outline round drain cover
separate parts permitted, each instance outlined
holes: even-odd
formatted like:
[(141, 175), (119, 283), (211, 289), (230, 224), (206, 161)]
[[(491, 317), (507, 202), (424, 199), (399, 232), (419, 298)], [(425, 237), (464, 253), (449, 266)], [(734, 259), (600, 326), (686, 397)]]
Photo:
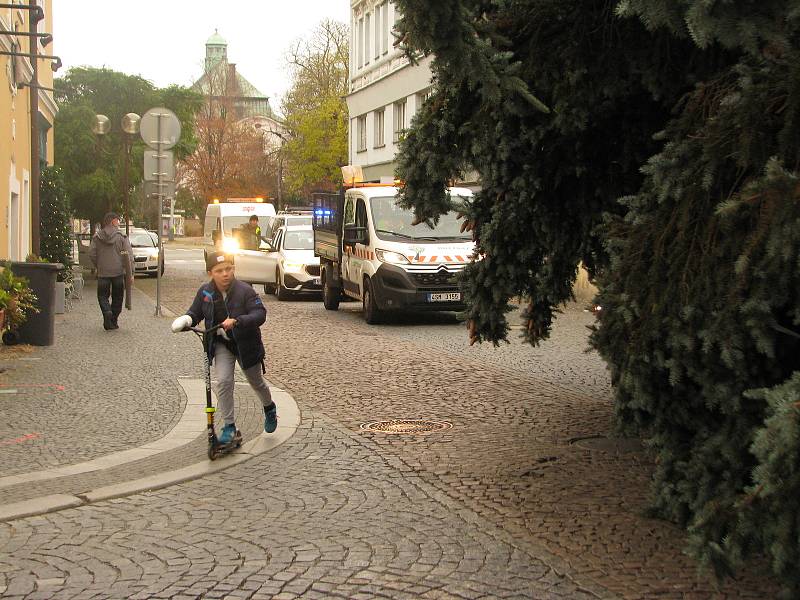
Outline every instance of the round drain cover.
[(452, 428), (452, 423), (426, 420), (390, 420), (388, 421), (379, 421), (361, 424), (361, 429), (369, 431), (391, 434), (426, 434), (446, 430)]

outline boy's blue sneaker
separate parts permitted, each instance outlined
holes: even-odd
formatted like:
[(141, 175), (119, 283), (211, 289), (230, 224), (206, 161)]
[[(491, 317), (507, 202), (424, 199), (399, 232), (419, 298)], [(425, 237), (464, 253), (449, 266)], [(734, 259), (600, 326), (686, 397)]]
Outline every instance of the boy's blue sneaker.
[(229, 444), (233, 439), (236, 433), (236, 428), (235, 424), (228, 424), (224, 426), (218, 439), (219, 444), (224, 445)]
[(276, 430), (277, 426), (277, 417), (276, 406), (274, 403), (269, 407), (264, 407), (265, 414), (264, 429), (266, 433), (272, 433)]

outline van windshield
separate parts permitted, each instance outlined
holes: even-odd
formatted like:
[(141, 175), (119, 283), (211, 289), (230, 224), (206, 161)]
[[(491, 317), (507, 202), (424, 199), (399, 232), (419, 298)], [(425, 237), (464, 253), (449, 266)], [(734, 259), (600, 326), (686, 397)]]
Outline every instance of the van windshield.
[(457, 218), (457, 212), (453, 210), (441, 216), (438, 223), (434, 226), (432, 222), (424, 222), (413, 226), (414, 218), (413, 211), (397, 206), (395, 197), (376, 197), (370, 199), (370, 208), (377, 236), (382, 240), (389, 241), (422, 240), (441, 240), (472, 241), (472, 234), (460, 232), (463, 221)]
[[(237, 215), (235, 216), (223, 216), (222, 219), (223, 230), (227, 236), (232, 235), (232, 231), (248, 224), (251, 215)], [(259, 225), (263, 234), (266, 230), (269, 216), (263, 215), (257, 215), (259, 220)]]

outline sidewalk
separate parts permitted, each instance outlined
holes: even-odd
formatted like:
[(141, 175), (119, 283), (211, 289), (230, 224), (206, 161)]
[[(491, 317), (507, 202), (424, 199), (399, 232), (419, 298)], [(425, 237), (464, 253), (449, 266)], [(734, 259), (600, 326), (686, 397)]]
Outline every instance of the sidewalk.
[[(211, 463), (206, 456), (205, 398), (201, 346), (193, 334), (175, 335), (169, 328), (171, 317), (155, 317), (153, 301), (143, 293), (134, 290), (133, 311), (122, 310), (119, 330), (105, 332), (96, 301), (94, 281), (88, 281), (81, 300), (74, 300), (68, 313), (56, 316), (56, 339), (53, 347), (0, 346), (0, 404), (4, 418), (0, 423), (0, 442), (5, 466), (0, 481), (0, 521), (167, 485), (235, 465), (288, 439), (299, 422), (299, 413), (292, 397), (272, 385), (281, 418), (279, 431), (272, 436), (263, 435), (263, 411), (246, 383), (236, 386), (237, 421), (246, 441), (241, 451)], [(237, 383), (245, 381), (237, 371)]]

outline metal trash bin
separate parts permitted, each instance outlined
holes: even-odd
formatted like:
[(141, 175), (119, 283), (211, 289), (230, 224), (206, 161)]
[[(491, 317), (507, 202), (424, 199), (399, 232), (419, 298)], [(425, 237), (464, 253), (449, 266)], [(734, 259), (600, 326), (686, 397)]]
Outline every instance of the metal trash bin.
[(56, 305), (56, 280), (58, 272), (65, 267), (59, 263), (29, 262), (11, 262), (11, 270), (15, 275), (27, 278), (30, 287), (37, 298), (38, 313), (29, 313), (27, 319), (17, 332), (19, 342), (42, 346), (54, 345), (54, 320)]

